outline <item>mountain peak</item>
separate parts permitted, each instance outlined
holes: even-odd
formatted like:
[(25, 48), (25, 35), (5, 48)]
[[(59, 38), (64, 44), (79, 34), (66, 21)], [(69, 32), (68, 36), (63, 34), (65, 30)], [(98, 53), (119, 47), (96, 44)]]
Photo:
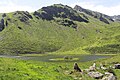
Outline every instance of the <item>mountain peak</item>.
[(113, 20), (118, 21), (120, 21), (120, 15), (115, 15), (110, 17), (114, 18), (113, 19)]
[(81, 6), (77, 5), (75, 5), (74, 9), (79, 10), (81, 12), (83, 8)]
[(107, 24), (110, 24), (110, 22), (114, 22), (114, 20), (109, 16), (99, 12), (94, 11), (87, 9), (85, 9), (80, 6), (77, 5), (73, 8), (76, 10), (80, 12), (82, 12), (91, 16), (98, 19), (103, 22)]
[(34, 16), (37, 16), (35, 17), (40, 18), (48, 20), (54, 20), (56, 18), (67, 18), (71, 20), (82, 22), (88, 22), (86, 19), (82, 18), (78, 12), (72, 8), (66, 5), (58, 4), (53, 4), (55, 5), (44, 7), (42, 8), (37, 11), (34, 12)]

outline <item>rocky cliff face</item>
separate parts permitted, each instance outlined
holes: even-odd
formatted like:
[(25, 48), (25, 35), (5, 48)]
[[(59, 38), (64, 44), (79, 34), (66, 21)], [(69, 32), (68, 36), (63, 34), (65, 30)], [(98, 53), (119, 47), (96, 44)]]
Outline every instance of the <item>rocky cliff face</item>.
[(118, 21), (120, 21), (120, 15), (114, 15), (116, 16), (111, 16), (113, 20)]
[(0, 24), (0, 30), (1, 32), (4, 28), (4, 19), (1, 19)]
[(86, 18), (84, 14), (82, 15), (80, 15), (77, 11), (70, 7), (66, 5), (58, 4), (53, 4), (55, 5), (44, 7), (42, 8), (37, 11), (36, 11), (32, 14), (38, 19), (49, 20), (53, 20), (59, 24), (60, 25), (67, 26), (77, 29), (77, 26), (75, 22), (73, 21), (83, 22), (88, 23), (89, 22), (87, 18)]
[(70, 7), (66, 5), (58, 4), (56, 4), (51, 6), (41, 8), (40, 10), (36, 11), (35, 11), (33, 15), (37, 17), (35, 18), (40, 18), (48, 20), (54, 20), (55, 16), (57, 19), (58, 17), (61, 18), (67, 18), (71, 20), (82, 22), (87, 22), (89, 21), (79, 15), (79, 13), (78, 13), (73, 9)]
[(17, 11), (12, 15), (15, 15), (13, 16), (17, 18), (22, 22), (26, 22), (31, 19), (32, 19), (32, 17), (29, 12), (25, 11)]
[(87, 14), (93, 17), (98, 19), (103, 22), (107, 24), (109, 24), (109, 23), (114, 21), (110, 16), (97, 12), (86, 9), (83, 8), (77, 5), (73, 8), (76, 10), (80, 12), (86, 13)]

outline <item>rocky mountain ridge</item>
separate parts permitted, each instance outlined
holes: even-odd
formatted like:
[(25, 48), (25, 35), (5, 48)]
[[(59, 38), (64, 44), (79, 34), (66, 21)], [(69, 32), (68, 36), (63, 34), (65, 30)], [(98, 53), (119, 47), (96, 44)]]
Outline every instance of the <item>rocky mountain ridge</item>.
[(73, 8), (76, 10), (80, 12), (82, 12), (91, 16), (98, 19), (103, 22), (109, 24), (111, 23), (109, 22), (114, 22), (114, 21), (110, 16), (103, 14), (99, 12), (97, 12), (87, 9), (85, 9), (77, 5)]
[(120, 21), (120, 15), (116, 15), (114, 16), (110, 16), (114, 19), (112, 20), (119, 21)]

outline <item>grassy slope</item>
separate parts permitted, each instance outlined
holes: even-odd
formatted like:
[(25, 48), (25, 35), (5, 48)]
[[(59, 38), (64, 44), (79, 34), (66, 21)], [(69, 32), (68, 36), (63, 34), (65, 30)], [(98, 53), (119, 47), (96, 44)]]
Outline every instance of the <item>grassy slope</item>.
[[(25, 19), (25, 13), (21, 11), (10, 13), (7, 14), (7, 17), (5, 17), (5, 21), (7, 20), (8, 22), (8, 26), (1, 32), (0, 33), (0, 52), (1, 54), (20, 53), (38, 53), (53, 52), (69, 54), (83, 54), (91, 52), (92, 53), (111, 53), (111, 51), (109, 51), (109, 45), (110, 43), (113, 47), (114, 45), (116, 50), (116, 53), (119, 53), (119, 46), (117, 46), (115, 45), (119, 44), (120, 39), (119, 38), (120, 34), (119, 29), (120, 23), (114, 22), (110, 24), (106, 24), (103, 22), (99, 21), (99, 20), (88, 15), (83, 13), (77, 13), (77, 11), (72, 10), (72, 8), (67, 7), (63, 5), (61, 5), (62, 7), (57, 8), (63, 10), (64, 8), (64, 7), (74, 13), (74, 16), (78, 15), (82, 16), (86, 16), (88, 19), (89, 23), (74, 21), (73, 21), (76, 25), (77, 23), (77, 30), (71, 27), (67, 26), (59, 25), (56, 21), (52, 20), (48, 20), (37, 19), (31, 12), (33, 19), (30, 19), (30, 18), (25, 22), (21, 22), (19, 18), (20, 17), (24, 17)], [(68, 12), (64, 12), (67, 14), (68, 14)], [(7, 19), (10, 19), (9, 22)], [(64, 18), (60, 18), (61, 20)], [(99, 50), (96, 52), (94, 51)], [(49, 13), (50, 12), (46, 13), (49, 14)]]
[[(104, 26), (110, 26), (100, 21), (89, 16), (88, 15), (89, 21), (89, 23), (79, 22), (75, 21), (75, 22), (78, 26), (77, 32), (74, 28), (73, 28), (66, 26), (59, 25), (53, 21), (48, 21), (40, 19), (36, 19), (33, 15), (33, 19), (30, 20), (26, 23), (19, 21), (19, 19), (13, 16), (14, 13), (9, 13), (6, 19), (9, 18), (11, 18), (11, 22), (8, 22), (8, 27), (7, 27), (1, 32), (0, 33), (0, 44), (1, 50), (0, 48), (1, 53), (40, 53), (57, 51), (58, 52), (63, 52), (70, 51), (71, 53), (77, 50), (78, 51), (74, 53), (87, 53), (83, 51), (82, 48), (86, 46), (90, 46), (94, 44), (94, 42), (96, 42), (102, 38), (108, 36), (108, 34), (106, 31), (107, 28)], [(103, 33), (97, 32), (95, 31), (98, 30), (102, 32)], [(21, 29), (17, 28), (20, 27), (21, 27)]]
[[(63, 5), (58, 5), (60, 4), (56, 5), (52, 5), (54, 6), (58, 6), (58, 10), (59, 9), (63, 10), (65, 6), (65, 9), (69, 11), (68, 12), (66, 11), (64, 12), (65, 14), (69, 14), (69, 16), (66, 18), (69, 19), (70, 13), (74, 15), (75, 16), (79, 17), (79, 15), (83, 17), (83, 19), (85, 15), (88, 19), (89, 23), (74, 21), (73, 21), (76, 25), (77, 23), (77, 31), (76, 29), (69, 26), (67, 26), (59, 25), (56, 21), (52, 20), (48, 20), (37, 19), (31, 12), (32, 19), (29, 18), (26, 22), (21, 22), (19, 18), (22, 17), (26, 18), (25, 14), (26, 13), (21, 11), (10, 13), (9, 12), (5, 18), (5, 22), (7, 20), (8, 22), (8, 26), (1, 32), (0, 33), (0, 54), (26, 53), (40, 53), (51, 52), (68, 54), (76, 54), (95, 53), (118, 53), (120, 52), (119, 49), (120, 37), (119, 39), (120, 34), (119, 29), (120, 23), (114, 22), (109, 24), (105, 24), (104, 22), (99, 21), (99, 20), (88, 15), (83, 13), (79, 13), (71, 8)], [(47, 13), (48, 15), (49, 13), (49, 8)], [(112, 49), (115, 51), (110, 51), (110, 49)], [(63, 11), (62, 13), (58, 13), (62, 15), (63, 13)], [(59, 17), (61, 21), (62, 19), (64, 19)], [(7, 19), (10, 19), (9, 22)], [(114, 46), (114, 48), (112, 47), (110, 46)], [(51, 16), (54, 16), (54, 12), (53, 15)], [(53, 7), (52, 10), (54, 10)], [(40, 12), (41, 13), (45, 11)], [(59, 18), (54, 18), (57, 19)]]
[(120, 37), (119, 39), (120, 33), (119, 32), (120, 24), (116, 22), (115, 23), (111, 23), (109, 27), (107, 27), (105, 32), (106, 36), (107, 37), (100, 38), (100, 40), (96, 42), (93, 46), (87, 48), (86, 50), (90, 51), (92, 53), (104, 53), (111, 54), (109, 53), (113, 54), (116, 53), (120, 53), (119, 49), (120, 49), (119, 45), (120, 47)]

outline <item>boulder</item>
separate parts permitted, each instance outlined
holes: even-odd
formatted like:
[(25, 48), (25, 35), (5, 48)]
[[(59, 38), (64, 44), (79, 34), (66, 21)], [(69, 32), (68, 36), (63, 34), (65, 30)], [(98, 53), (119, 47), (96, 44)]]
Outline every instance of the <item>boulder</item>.
[(82, 71), (79, 67), (77, 63), (75, 61), (74, 66), (74, 70), (79, 72), (83, 72)]
[(93, 63), (93, 65), (89, 67), (90, 72), (91, 71), (95, 71), (96, 69), (96, 63)]
[(106, 72), (105, 73), (106, 76), (101, 79), (104, 80), (117, 80), (116, 75), (115, 77), (112, 73)]
[(114, 65), (115, 69), (120, 69), (120, 64), (116, 64)]
[(108, 80), (117, 80), (115, 76), (112, 74), (108, 76)]
[(88, 75), (93, 78), (98, 79), (102, 79), (103, 75), (103, 74), (99, 72), (95, 72), (91, 71), (93, 72), (88, 72)]

